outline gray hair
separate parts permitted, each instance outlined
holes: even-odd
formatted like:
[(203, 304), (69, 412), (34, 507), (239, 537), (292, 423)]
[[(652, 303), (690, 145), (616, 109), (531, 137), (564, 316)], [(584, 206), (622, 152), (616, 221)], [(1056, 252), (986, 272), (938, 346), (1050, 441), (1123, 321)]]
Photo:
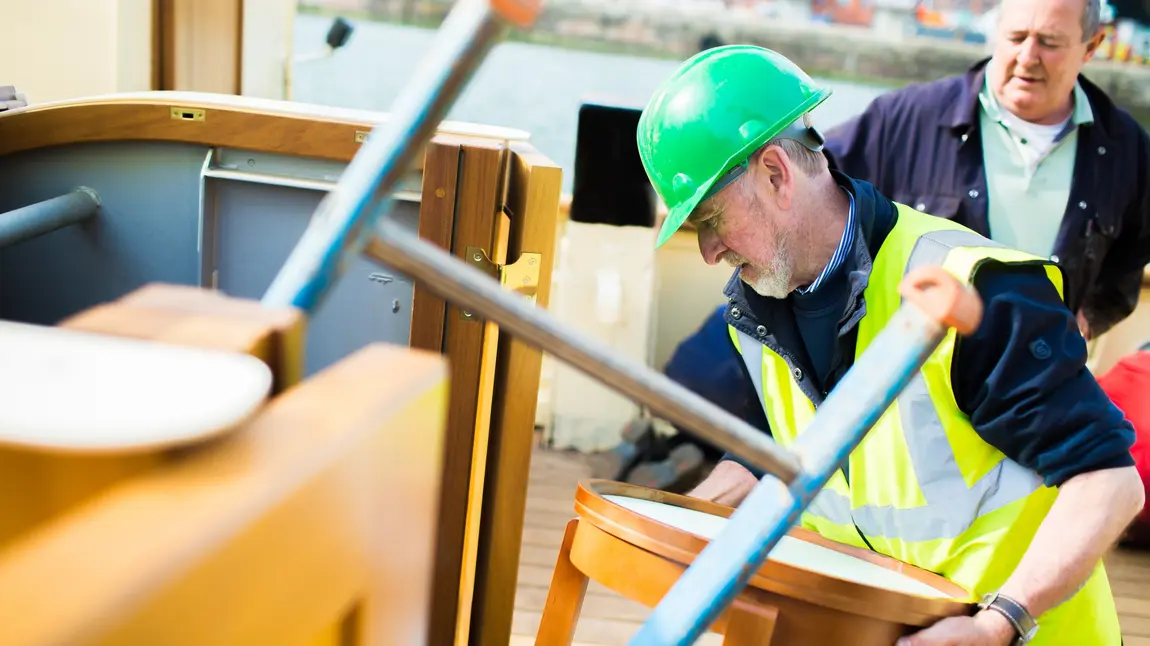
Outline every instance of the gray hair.
[[(775, 146), (784, 150), (797, 168), (809, 177), (815, 177), (829, 168), (828, 160), (822, 152), (815, 152), (802, 143), (790, 137), (789, 133), (774, 138), (763, 144), (748, 157), (748, 163), (753, 164), (768, 147)], [(705, 201), (706, 207), (697, 209), (688, 217), (688, 221), (711, 220), (721, 217), (725, 209), (725, 203), (717, 203), (713, 198)], [(754, 188), (749, 179), (750, 173), (743, 173), (730, 184), (729, 189), (742, 200), (754, 199)], [(809, 127), (814, 124), (808, 112), (804, 117), (804, 123)]]
[(1081, 25), (1083, 32), (1083, 42), (1087, 42), (1097, 33), (1101, 26), (1101, 0), (1085, 0), (1085, 6), (1081, 18)]
[[(1084, 0), (1084, 5), (1080, 20), (1080, 26), (1082, 30), (1082, 42), (1088, 42), (1097, 33), (1101, 26), (1101, 0)], [(1000, 19), (1002, 14), (1002, 7), (1010, 0), (1003, 0), (995, 10), (997, 12), (995, 16), (996, 21)], [(992, 50), (994, 38), (987, 38), (986, 47), (988, 51)]]
[[(751, 161), (758, 159), (767, 148), (773, 146), (781, 148), (798, 168), (806, 175), (812, 177), (817, 175), (828, 167), (827, 160), (823, 153), (813, 151), (797, 140), (783, 136), (772, 139), (765, 143), (750, 156)], [(740, 182), (746, 178), (745, 174), (736, 181)]]

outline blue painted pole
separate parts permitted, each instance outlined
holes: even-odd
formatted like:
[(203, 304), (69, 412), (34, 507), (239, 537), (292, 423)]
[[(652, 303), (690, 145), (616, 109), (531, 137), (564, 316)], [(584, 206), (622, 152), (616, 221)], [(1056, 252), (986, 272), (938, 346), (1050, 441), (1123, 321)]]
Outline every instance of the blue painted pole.
[(337, 185), (323, 200), (301, 238), (262, 299), (270, 307), (295, 306), (310, 314), (314, 313), (348, 262), (362, 252), (381, 214), (390, 210), (390, 193), (402, 174), (425, 145), (509, 20), (533, 21), (539, 8), (527, 1), (501, 0), (494, 4), (488, 0), (460, 0), (448, 15), (438, 30), (429, 55), (415, 72), (412, 83), (398, 97), (390, 117), (374, 129), (342, 175)]
[(904, 303), (819, 409), (810, 425), (790, 448), (799, 458), (803, 469), (789, 487), (771, 475), (765, 476), (733, 513), (722, 532), (706, 546), (659, 603), (630, 642), (630, 646), (685, 646), (694, 643), (719, 617), (768, 558), (769, 553), (853, 451), (943, 339), (949, 327), (929, 316), (914, 303)]
[(68, 193), (4, 213), (0, 213), (0, 248), (21, 242), (85, 220), (94, 216), (100, 207), (100, 200), (95, 191), (86, 187), (80, 187)]

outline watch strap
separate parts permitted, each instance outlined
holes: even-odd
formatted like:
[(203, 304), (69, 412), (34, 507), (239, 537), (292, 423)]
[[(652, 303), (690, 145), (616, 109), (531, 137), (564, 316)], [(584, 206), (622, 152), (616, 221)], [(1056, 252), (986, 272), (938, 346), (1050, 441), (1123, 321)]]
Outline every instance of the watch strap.
[(1019, 636), (1017, 644), (1025, 644), (1032, 640), (1038, 629), (1037, 622), (1022, 605), (1009, 597), (996, 593), (991, 593), (983, 597), (978, 608), (992, 610), (1002, 615), (1013, 625)]

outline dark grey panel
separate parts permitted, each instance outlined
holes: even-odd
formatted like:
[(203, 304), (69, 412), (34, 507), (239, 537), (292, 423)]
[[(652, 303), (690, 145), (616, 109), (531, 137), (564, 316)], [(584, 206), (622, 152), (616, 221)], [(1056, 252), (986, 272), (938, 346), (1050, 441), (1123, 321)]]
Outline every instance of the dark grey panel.
[(149, 282), (198, 284), (198, 223), (200, 174), (207, 152), (206, 147), (179, 144), (134, 142), (77, 144), (19, 154), (0, 158), (0, 213), (59, 195), (83, 184), (98, 191), (102, 205), (95, 219), (0, 249), (0, 317), (50, 325), (78, 311), (117, 298)]
[[(324, 193), (320, 191), (226, 179), (210, 178), (208, 182), (210, 200), (207, 214), (214, 245), (217, 287), (230, 296), (260, 299), (301, 236)], [(408, 345), (413, 287), (410, 281), (363, 257), (353, 261), (310, 322), (307, 341), (306, 372), (310, 375), (368, 344), (380, 341), (400, 345)], [(415, 231), (418, 223), (418, 204), (397, 201), (395, 216)]]

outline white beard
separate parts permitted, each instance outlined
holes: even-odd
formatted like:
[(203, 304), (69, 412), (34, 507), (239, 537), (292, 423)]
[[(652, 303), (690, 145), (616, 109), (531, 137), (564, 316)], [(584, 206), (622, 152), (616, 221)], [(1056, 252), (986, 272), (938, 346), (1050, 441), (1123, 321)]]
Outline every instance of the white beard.
[[(740, 267), (740, 279), (758, 294), (768, 298), (785, 299), (791, 291), (792, 274), (791, 267), (790, 247), (786, 239), (781, 239), (769, 266), (765, 268), (752, 267), (748, 261), (732, 252), (726, 258), (727, 262), (736, 267)], [(747, 269), (754, 274), (753, 278), (747, 275)]]
[(752, 270), (755, 275), (753, 279), (748, 279), (743, 270), (740, 270), (740, 278), (757, 293), (767, 298), (785, 299), (791, 291), (790, 285), (791, 279), (788, 262), (784, 262), (788, 258), (782, 258), (783, 253), (774, 257), (769, 268), (765, 269)]

